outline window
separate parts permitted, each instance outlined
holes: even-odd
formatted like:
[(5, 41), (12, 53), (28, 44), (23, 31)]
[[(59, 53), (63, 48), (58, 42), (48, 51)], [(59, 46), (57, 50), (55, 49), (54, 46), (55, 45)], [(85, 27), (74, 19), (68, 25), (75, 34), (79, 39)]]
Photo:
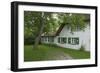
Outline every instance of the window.
[(54, 37), (48, 37), (48, 42), (54, 42)]
[(65, 42), (66, 44), (66, 40), (67, 41), (65, 37), (59, 37), (58, 39), (58, 43), (64, 44)]
[(45, 42), (45, 37), (41, 37), (41, 41), (44, 42)]
[(58, 43), (60, 43), (60, 36), (58, 39)]
[(46, 43), (47, 40), (47, 37), (44, 37)]
[(79, 43), (79, 38), (77, 37), (67, 37), (69, 38), (63, 37), (59, 37), (58, 39), (58, 43), (65, 44), (65, 43), (73, 45), (78, 45)]
[(75, 40), (75, 44), (79, 44), (79, 38), (74, 38)]
[(71, 38), (69, 36), (68, 40), (68, 44), (71, 44)]
[(64, 43), (66, 43), (66, 38), (64, 36), (62, 39), (61, 37), (61, 42)]
[(68, 40), (68, 44), (77, 45), (79, 44), (79, 38), (77, 37), (73, 38), (69, 37)]

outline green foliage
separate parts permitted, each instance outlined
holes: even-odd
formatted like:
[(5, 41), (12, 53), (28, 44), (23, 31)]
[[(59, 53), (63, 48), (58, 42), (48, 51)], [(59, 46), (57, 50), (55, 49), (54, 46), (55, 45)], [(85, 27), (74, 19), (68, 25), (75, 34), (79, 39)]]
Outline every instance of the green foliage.
[(73, 30), (78, 29), (83, 30), (86, 26), (87, 24), (83, 21), (87, 18), (83, 17), (85, 16), (81, 14), (82, 15), (78, 14), (74, 14), (76, 15), (72, 15), (70, 24), (71, 24), (72, 31), (75, 31)]
[(25, 45), (29, 45), (32, 44), (30, 45), (34, 44), (35, 39), (34, 41), (33, 37), (29, 36), (31, 37), (24, 38), (24, 43)]
[(85, 21), (86, 20), (90, 18), (91, 17), (87, 14), (79, 14), (71, 13), (73, 14), (68, 13), (70, 14), (66, 13), (64, 14), (59, 14), (59, 17), (60, 23), (64, 23), (70, 28), (71, 28), (72, 33), (73, 32), (77, 30), (77, 29), (81, 30), (85, 30), (84, 29), (87, 25)]
[(39, 12), (35, 12), (25, 11), (24, 14), (24, 33), (25, 37), (30, 36), (36, 37), (38, 30), (39, 29), (41, 24), (40, 23), (40, 17), (41, 13)]
[[(48, 35), (52, 33), (55, 33), (61, 24), (64, 23), (70, 28), (71, 28), (72, 33), (73, 32), (77, 30), (77, 29), (81, 30), (85, 30), (84, 29), (87, 25), (84, 20), (90, 17), (88, 14), (79, 14), (71, 13), (73, 14), (69, 13), (63, 13), (49, 12), (44, 12), (44, 17), (43, 15), (44, 19), (45, 20), (42, 20), (43, 21), (44, 21), (45, 26), (44, 27), (42, 34)], [(41, 17), (42, 12), (30, 11), (24, 11), (24, 38), (27, 39), (29, 38), (29, 40), (31, 36), (34, 41), (37, 36), (41, 27), (41, 23), (41, 19), (42, 15)]]

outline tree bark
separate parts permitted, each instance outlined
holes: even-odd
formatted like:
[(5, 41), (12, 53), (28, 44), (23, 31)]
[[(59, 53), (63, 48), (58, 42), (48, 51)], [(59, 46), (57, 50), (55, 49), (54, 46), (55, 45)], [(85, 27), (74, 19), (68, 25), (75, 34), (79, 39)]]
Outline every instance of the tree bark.
[(39, 29), (40, 29), (38, 33), (38, 35), (35, 40), (34, 47), (34, 48), (38, 48), (39, 40), (40, 42), (41, 35), (43, 31), (45, 23), (44, 25), (44, 23), (45, 19), (44, 21), (44, 12), (42, 12), (40, 21), (41, 25)]

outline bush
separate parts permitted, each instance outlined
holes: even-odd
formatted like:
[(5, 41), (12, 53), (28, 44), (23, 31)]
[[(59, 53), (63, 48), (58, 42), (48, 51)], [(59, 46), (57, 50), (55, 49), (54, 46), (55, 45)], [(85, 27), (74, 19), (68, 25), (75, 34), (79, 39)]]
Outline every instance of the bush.
[[(29, 38), (24, 38), (24, 45), (34, 45), (35, 41), (36, 40), (32, 37), (27, 37)], [(41, 44), (40, 40), (39, 43), (40, 44)]]
[(83, 45), (80, 47), (80, 51), (85, 51), (85, 47)]
[(29, 45), (34, 44), (34, 39), (31, 37), (27, 37), (29, 38), (24, 38), (24, 43), (25, 45)]
[(56, 44), (52, 44), (48, 43), (50, 44), (44, 43), (42, 43), (42, 44), (47, 46), (58, 47)]

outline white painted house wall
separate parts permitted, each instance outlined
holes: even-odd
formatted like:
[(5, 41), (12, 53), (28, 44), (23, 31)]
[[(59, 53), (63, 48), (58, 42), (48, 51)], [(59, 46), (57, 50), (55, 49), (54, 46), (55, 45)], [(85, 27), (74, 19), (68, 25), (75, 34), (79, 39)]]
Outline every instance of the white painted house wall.
[[(90, 51), (90, 29), (88, 25), (84, 30), (85, 31), (81, 31), (73, 32), (73, 34), (69, 32), (72, 32), (66, 28), (68, 27), (66, 26), (64, 26), (64, 27), (60, 33), (59, 36), (56, 36), (54, 40), (56, 42), (54, 43), (61, 47), (70, 48), (78, 50), (82, 45), (84, 46), (86, 51)], [(66, 43), (64, 44), (58, 43), (58, 37), (75, 37), (79, 37), (79, 44), (77, 45), (73, 45)]]
[[(59, 35), (54, 37), (54, 42), (49, 42), (44, 40), (46, 39), (42, 37), (41, 42), (44, 43), (51, 44), (49, 43), (55, 44), (61, 47), (67, 48), (71, 48), (74, 49), (79, 50), (81, 46), (84, 46), (85, 47), (85, 51), (90, 51), (90, 29), (89, 24), (84, 30), (83, 32), (83, 30), (79, 31), (73, 32), (73, 35), (71, 32), (66, 25), (65, 25), (59, 34)], [(66, 43), (60, 44), (62, 43), (58, 43), (58, 38), (61, 37), (68, 37), (66, 38), (71, 37), (79, 37), (79, 44), (78, 45), (74, 45)]]

